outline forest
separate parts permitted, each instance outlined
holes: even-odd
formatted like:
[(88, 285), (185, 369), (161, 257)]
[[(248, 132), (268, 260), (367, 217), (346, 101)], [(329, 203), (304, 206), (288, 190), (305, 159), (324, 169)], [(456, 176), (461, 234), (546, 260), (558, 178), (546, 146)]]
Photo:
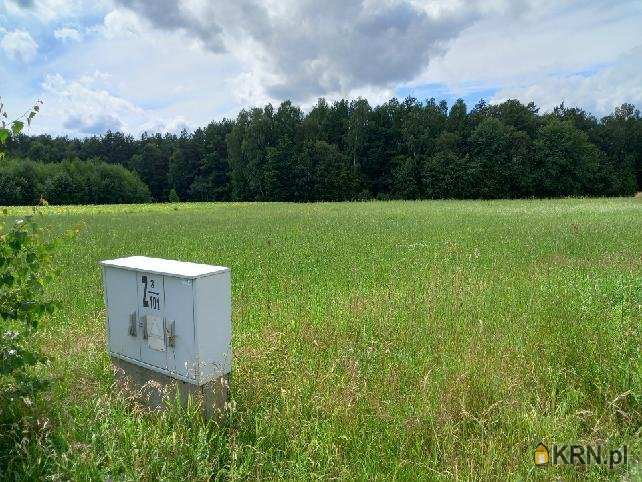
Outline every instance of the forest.
[(550, 112), (541, 113), (535, 104), (509, 100), (495, 105), (481, 101), (470, 110), (461, 98), (449, 107), (446, 101), (407, 99), (394, 99), (374, 107), (364, 99), (329, 102), (321, 98), (308, 113), (290, 102), (242, 110), (235, 120), (223, 119), (191, 132), (176, 134), (144, 134), (138, 139), (117, 131), (86, 138), (17, 135), (7, 146), (8, 161), (1, 168), (0, 205), (33, 204), (45, 200), (53, 204), (80, 204), (164, 201), (293, 201), (297, 202), (381, 199), (482, 199), (581, 196), (628, 196), (642, 189), (642, 117), (634, 105), (624, 104), (600, 119), (582, 109), (560, 105)]

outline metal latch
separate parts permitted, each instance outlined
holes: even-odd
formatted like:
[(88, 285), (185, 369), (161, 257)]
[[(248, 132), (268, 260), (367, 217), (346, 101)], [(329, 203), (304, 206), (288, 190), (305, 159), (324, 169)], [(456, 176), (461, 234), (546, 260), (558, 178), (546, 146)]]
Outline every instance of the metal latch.
[(130, 336), (135, 337), (137, 336), (137, 327), (136, 312), (131, 312), (129, 318), (129, 329), (128, 331)]
[(175, 344), (176, 337), (175, 330), (175, 321), (171, 320), (173, 321), (166, 320), (165, 326), (165, 330), (167, 341), (167, 345), (174, 348)]
[(140, 324), (143, 334), (143, 339), (146, 340), (148, 339), (148, 330), (147, 315), (143, 315)]

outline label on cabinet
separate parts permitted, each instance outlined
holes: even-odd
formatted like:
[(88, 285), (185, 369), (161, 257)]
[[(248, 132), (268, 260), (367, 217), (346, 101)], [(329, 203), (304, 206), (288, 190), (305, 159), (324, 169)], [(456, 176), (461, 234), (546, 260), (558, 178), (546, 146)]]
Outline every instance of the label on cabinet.
[(147, 315), (147, 323), (148, 345), (151, 349), (158, 351), (165, 351), (166, 347), (165, 345), (164, 332), (163, 320), (161, 317), (152, 315)]

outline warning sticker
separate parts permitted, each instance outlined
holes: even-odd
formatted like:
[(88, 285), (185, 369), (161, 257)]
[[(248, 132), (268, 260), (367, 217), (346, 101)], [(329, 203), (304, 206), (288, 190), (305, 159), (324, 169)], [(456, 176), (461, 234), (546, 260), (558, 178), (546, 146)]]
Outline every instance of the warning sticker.
[(163, 320), (161, 317), (152, 315), (147, 315), (147, 321), (148, 343), (149, 347), (154, 350), (161, 351), (165, 351), (166, 347), (165, 348), (164, 331)]

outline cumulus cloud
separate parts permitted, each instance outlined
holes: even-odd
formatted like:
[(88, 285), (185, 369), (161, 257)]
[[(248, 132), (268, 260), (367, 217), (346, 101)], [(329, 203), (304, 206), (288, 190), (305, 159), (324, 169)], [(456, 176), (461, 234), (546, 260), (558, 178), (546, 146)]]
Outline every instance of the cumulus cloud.
[[(452, 15), (434, 18), (407, 3), (385, 4), (373, 9), (364, 9), (364, 3), (354, 0), (346, 3), (338, 2), (334, 5), (316, 2), (296, 7), (292, 18), (284, 22), (274, 19), (282, 25), (271, 31), (257, 30), (252, 35), (263, 47), (267, 55), (267, 65), (274, 65), (278, 81), (267, 86), (268, 93), (275, 98), (293, 98), (299, 100), (330, 92), (348, 92), (353, 89), (367, 86), (388, 87), (394, 83), (414, 78), (424, 67), (432, 56), (443, 51), (444, 42), (454, 37), (467, 24), (468, 16)], [(324, 18), (321, 22), (310, 21), (316, 18)], [(294, 28), (303, 24), (304, 28)]]
[(57, 111), (62, 117), (63, 127), (84, 134), (99, 134), (109, 130), (123, 129), (126, 125), (122, 119), (132, 115), (143, 115), (143, 110), (126, 100), (110, 93), (100, 85), (104, 78), (103, 74), (97, 72), (91, 75), (86, 75), (77, 80), (68, 81), (59, 74), (50, 74), (46, 76), (42, 85), (47, 97), (46, 101), (51, 101), (53, 109)]
[[(112, 77), (102, 72), (96, 71), (91, 74), (85, 74), (71, 81), (58, 74), (50, 74), (46, 76), (42, 86), (45, 93), (41, 120), (60, 125), (68, 132), (78, 135), (99, 135), (109, 131), (124, 131), (136, 134), (144, 132), (178, 133), (184, 129), (191, 130), (192, 126), (183, 116), (165, 117), (146, 110), (126, 99), (106, 89)], [(55, 119), (50, 118), (55, 115)]]
[(189, 122), (182, 116), (177, 116), (169, 120), (160, 119), (154, 119), (144, 123), (140, 127), (140, 132), (157, 133), (167, 133), (178, 134), (184, 130), (189, 131), (193, 129)]
[(189, 8), (189, 2), (180, 2), (176, 0), (116, 0), (122, 5), (138, 13), (157, 28), (167, 30), (179, 30), (187, 32), (199, 39), (208, 49), (217, 52), (225, 51), (221, 38), (222, 29), (216, 21), (207, 21), (200, 19)]
[(543, 109), (548, 111), (563, 102), (569, 106), (580, 106), (590, 112), (600, 115), (604, 115), (612, 112), (614, 108), (626, 102), (642, 106), (642, 45), (619, 58), (615, 63), (592, 72), (563, 75), (551, 75), (536, 82), (503, 87), (495, 95), (491, 101), (500, 102), (509, 98), (516, 98), (526, 102), (533, 101)]
[(5, 33), (0, 43), (0, 46), (9, 57), (15, 60), (20, 60), (24, 62), (29, 62), (35, 58), (38, 50), (38, 45), (29, 32), (22, 30), (14, 30)]
[(487, 15), (463, 31), (450, 45), (445, 55), (432, 59), (426, 71), (411, 83), (412, 87), (430, 84), (445, 84), (453, 95), (464, 96), (479, 92), (493, 92), (498, 89), (532, 85), (558, 78), (564, 80), (576, 76), (578, 72), (589, 72), (601, 70), (610, 65), (619, 57), (641, 42), (640, 33), (640, 6), (631, 1), (607, 2), (601, 0), (586, 2), (571, 0), (563, 2), (542, 1), (528, 6), (527, 15), (506, 10)]
[(18, 18), (29, 18), (36, 19), (40, 23), (48, 23), (63, 18), (80, 18), (86, 15), (90, 11), (94, 12), (106, 9), (111, 5), (111, 0), (4, 0), (0, 2), (0, 11), (4, 10), (11, 16)]
[(63, 125), (64, 128), (84, 134), (92, 135), (97, 134), (101, 134), (108, 131), (117, 131), (122, 129), (124, 123), (117, 117), (108, 113), (86, 114), (71, 114), (64, 120)]
[(132, 11), (124, 9), (116, 9), (105, 15), (102, 28), (101, 27), (102, 32), (107, 39), (118, 39), (135, 36), (141, 33), (143, 28), (139, 19)]
[(254, 92), (255, 97), (265, 96), (276, 99), (291, 98), (300, 102), (322, 95), (336, 93), (346, 95), (355, 89), (370, 88), (390, 89), (395, 83), (411, 80), (424, 70), (431, 58), (442, 53), (451, 39), (481, 16), (488, 7), (485, 2), (445, 2), (429, 3), (404, 0), (353, 0), (260, 2), (256, 0), (240, 0), (236, 2), (215, 1), (211, 2), (167, 0), (116, 0), (120, 4), (135, 12), (158, 29), (183, 32), (197, 40), (208, 50), (218, 53), (228, 50), (237, 56), (249, 68), (239, 80), (251, 80), (250, 90), (257, 84), (263, 92)]
[(18, 16), (27, 16), (32, 15), (42, 21), (47, 22), (67, 15), (72, 12), (75, 8), (79, 7), (79, 0), (5, 0), (5, 7), (9, 13)]
[(64, 42), (67, 41), (79, 41), (83, 38), (80, 32), (74, 28), (68, 27), (63, 27), (54, 31), (54, 37)]

